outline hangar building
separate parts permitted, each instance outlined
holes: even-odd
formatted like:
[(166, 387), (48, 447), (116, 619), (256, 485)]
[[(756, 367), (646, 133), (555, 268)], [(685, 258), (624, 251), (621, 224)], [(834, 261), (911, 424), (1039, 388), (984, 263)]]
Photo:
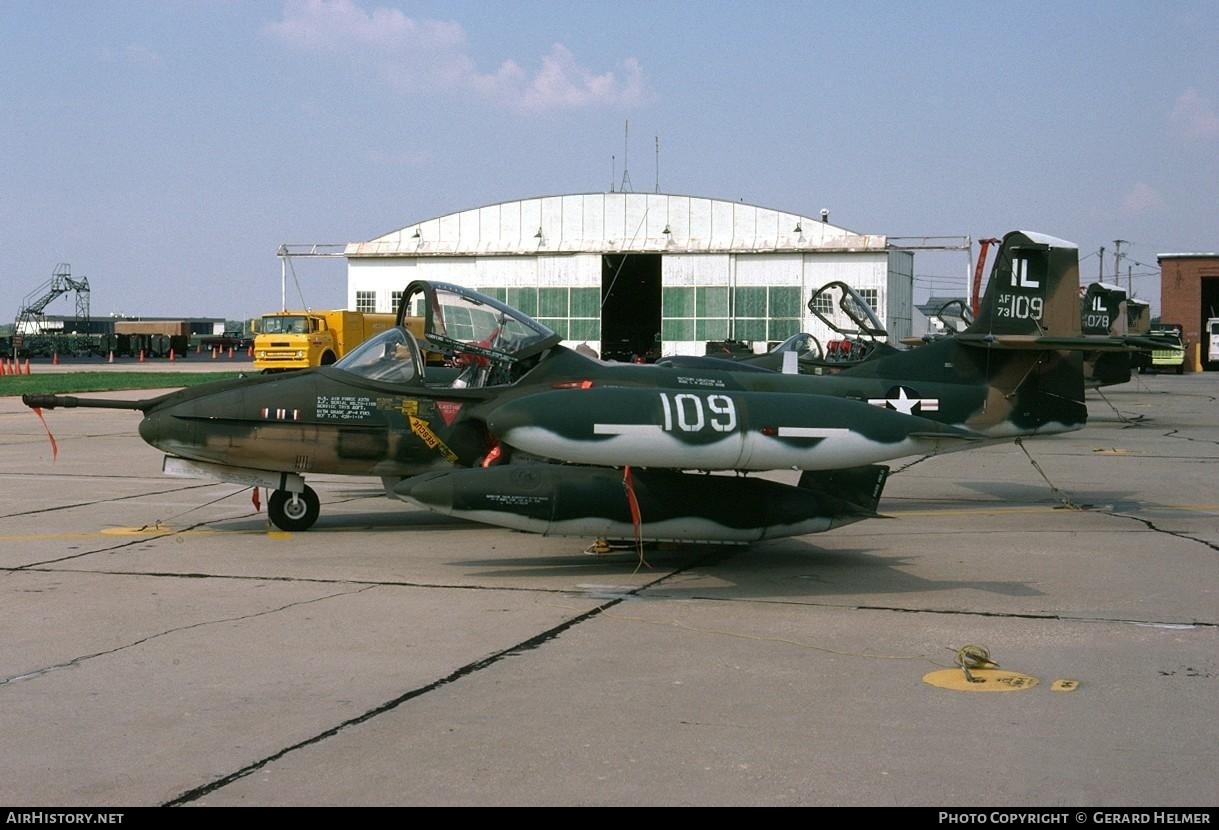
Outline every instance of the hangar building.
[(885, 236), (861, 234), (829, 223), (827, 211), (819, 219), (743, 203), (680, 195), (609, 192), (548, 196), (496, 204), (420, 221), (370, 240), (346, 245), (349, 309), (372, 311), (394, 311), (403, 289), (413, 278), (448, 281), (480, 290), (526, 312), (561, 334), (569, 346), (585, 342), (609, 358), (630, 360), (633, 355), (704, 354), (708, 341), (750, 341), (756, 351), (804, 330), (826, 342), (830, 335), (806, 307), (812, 292), (831, 280), (845, 281), (873, 305), (893, 341), (910, 335), (913, 304), (913, 253), (891, 248)]
[(1161, 321), (1182, 325), (1182, 338), (1187, 345), (1186, 366), (1211, 370), (1219, 369), (1219, 363), (1207, 361), (1209, 338), (1208, 320), (1219, 317), (1219, 253), (1160, 253), (1157, 257), (1161, 270)]

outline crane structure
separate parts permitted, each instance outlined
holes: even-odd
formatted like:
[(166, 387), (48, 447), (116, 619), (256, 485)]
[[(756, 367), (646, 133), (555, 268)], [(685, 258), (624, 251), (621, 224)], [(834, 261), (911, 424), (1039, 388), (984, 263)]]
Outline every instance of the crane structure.
[(89, 305), (90, 289), (87, 277), (72, 278), (69, 263), (59, 263), (55, 267), (51, 278), (33, 291), (24, 298), (17, 316), (14, 329), (14, 347), (18, 346), (23, 336), (42, 334), (44, 310), (49, 304), (62, 295), (74, 291), (76, 292), (76, 319), (81, 320), (88, 320), (90, 315)]

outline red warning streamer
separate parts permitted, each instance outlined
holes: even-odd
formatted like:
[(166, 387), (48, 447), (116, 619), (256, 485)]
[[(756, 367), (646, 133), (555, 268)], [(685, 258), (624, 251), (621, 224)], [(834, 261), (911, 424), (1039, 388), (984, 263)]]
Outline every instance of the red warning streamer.
[(631, 514), (635, 538), (640, 564), (650, 567), (644, 558), (641, 535), (641, 512), (634, 488), (630, 465), (624, 467), (623, 484)]
[(48, 426), (43, 415), (41, 408), (37, 407), (33, 407), (33, 410), (42, 423), (46, 431), (51, 444), (54, 462), (57, 458), (58, 448), (57, 443)]

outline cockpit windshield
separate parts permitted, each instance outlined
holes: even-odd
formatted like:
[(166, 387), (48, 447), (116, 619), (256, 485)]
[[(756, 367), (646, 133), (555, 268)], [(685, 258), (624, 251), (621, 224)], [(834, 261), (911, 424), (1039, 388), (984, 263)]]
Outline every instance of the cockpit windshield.
[(799, 357), (805, 357), (816, 360), (823, 357), (822, 348), (819, 341), (811, 334), (803, 332), (791, 336), (781, 343), (770, 350), (773, 353), (791, 351), (796, 352)]
[(492, 298), (462, 287), (443, 283), (417, 281), (407, 286), (399, 312), (399, 323), (407, 315), (424, 317), (425, 348), (453, 356), (462, 353), (475, 354), (494, 360), (519, 361), (558, 343), (561, 339), (556, 333), (523, 313)]
[(418, 344), (413, 335), (404, 327), (396, 327), (382, 332), (361, 344), (336, 363), (334, 367), (374, 381), (399, 384), (412, 383), (422, 383), (423, 365)]
[(968, 305), (962, 300), (950, 300), (940, 307), (935, 314), (935, 319), (941, 329), (942, 333), (949, 334), (963, 333), (974, 322), (974, 316)]
[(887, 332), (867, 300), (847, 284), (835, 280), (825, 285), (812, 295), (807, 305), (810, 311), (835, 332), (847, 337), (862, 335), (874, 338), (887, 338)]

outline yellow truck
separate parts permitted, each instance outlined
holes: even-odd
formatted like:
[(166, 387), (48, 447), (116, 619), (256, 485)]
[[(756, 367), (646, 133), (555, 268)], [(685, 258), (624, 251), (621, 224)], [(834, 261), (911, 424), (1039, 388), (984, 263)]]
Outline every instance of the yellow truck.
[(264, 315), (260, 318), (254, 342), (254, 366), (264, 371), (275, 371), (305, 368), (332, 364), (369, 337), (393, 327), (395, 322), (395, 314), (358, 312), (339, 309), (326, 311), (284, 311)]

